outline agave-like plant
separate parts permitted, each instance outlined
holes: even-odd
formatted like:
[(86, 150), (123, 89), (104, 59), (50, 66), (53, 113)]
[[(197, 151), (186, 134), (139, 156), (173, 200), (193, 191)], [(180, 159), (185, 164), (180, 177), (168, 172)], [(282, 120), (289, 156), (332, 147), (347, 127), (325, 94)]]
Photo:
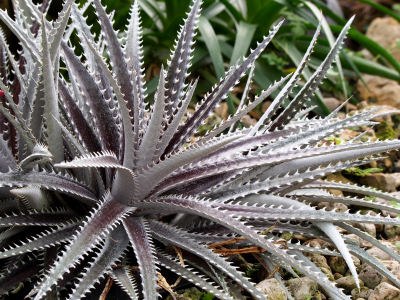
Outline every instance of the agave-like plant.
[[(0, 65), (11, 65), (14, 76), (11, 82), (5, 69), (1, 69), (0, 88), (4, 93), (0, 107), (1, 152), (0, 169), (1, 200), (0, 237), (2, 272), (0, 279), (0, 294), (8, 293), (28, 279), (39, 278), (28, 295), (34, 299), (56, 299), (60, 291), (72, 282), (67, 299), (81, 299), (106, 273), (133, 299), (158, 299), (160, 286), (174, 293), (162, 274), (168, 269), (221, 299), (242, 299), (238, 291), (243, 288), (257, 299), (268, 299), (232, 264), (222, 254), (234, 253), (236, 247), (261, 249), (260, 256), (268, 267), (280, 266), (294, 274), (293, 267), (316, 281), (332, 299), (349, 299), (302, 252), (318, 253), (344, 257), (358, 285), (358, 280), (351, 254), (372, 265), (400, 288), (400, 283), (388, 270), (353, 241), (343, 239), (336, 226), (356, 234), (400, 260), (397, 254), (367, 234), (353, 227), (350, 223), (400, 224), (400, 220), (395, 218), (317, 210), (305, 202), (331, 201), (400, 213), (399, 209), (357, 198), (332, 196), (325, 189), (337, 189), (399, 201), (393, 196), (368, 188), (317, 180), (328, 174), (381, 159), (379, 154), (400, 147), (400, 141), (361, 142), (357, 139), (338, 145), (327, 145), (320, 142), (344, 128), (373, 125), (377, 110), (363, 111), (341, 120), (335, 117), (340, 107), (325, 118), (306, 119), (306, 103), (323, 79), (339, 51), (351, 22), (346, 25), (329, 54), (311, 78), (280, 114), (276, 113), (299, 79), (318, 37), (319, 27), (297, 71), (275, 83), (252, 102), (245, 103), (256, 59), (272, 39), (282, 23), (277, 24), (251, 54), (231, 67), (224, 77), (200, 103), (193, 114), (182, 120), (195, 91), (197, 81), (186, 84), (196, 26), (202, 0), (195, 0), (181, 30), (166, 71), (162, 68), (154, 104), (148, 112), (141, 65), (141, 33), (138, 3), (134, 2), (123, 47), (100, 0), (93, 0), (81, 9), (71, 0), (66, 1), (57, 21), (53, 23), (46, 21), (45, 11), (28, 0), (14, 2), (15, 20), (0, 10), (0, 18), (18, 37), (23, 49), (17, 62), (7, 48), (4, 36), (0, 35)], [(238, 82), (249, 68), (250, 72), (243, 100), (236, 114), (193, 143), (188, 144), (189, 139)], [(282, 244), (276, 232), (294, 232), (327, 240), (336, 245), (338, 252), (291, 243)], [(239, 120), (278, 88), (280, 92), (255, 127), (238, 129)], [(103, 32), (94, 37), (85, 21), (84, 10), (93, 3)], [(86, 59), (77, 57), (67, 41), (76, 28)], [(166, 246), (172, 246), (179, 254), (179, 261), (165, 252)], [(67, 81), (59, 73), (61, 63), (65, 64), (68, 74)], [(136, 265), (139, 271), (138, 279), (131, 273)], [(29, 10), (32, 21), (18, 4)], [(110, 66), (101, 54), (108, 53)], [(274, 277), (283, 284), (279, 274)], [(228, 249), (214, 249), (223, 245)]]

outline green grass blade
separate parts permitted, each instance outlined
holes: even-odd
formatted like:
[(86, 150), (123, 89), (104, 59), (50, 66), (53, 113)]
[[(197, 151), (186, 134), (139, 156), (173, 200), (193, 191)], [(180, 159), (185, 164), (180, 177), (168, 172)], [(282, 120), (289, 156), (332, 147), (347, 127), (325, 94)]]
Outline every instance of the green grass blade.
[(236, 22), (244, 21), (244, 18), (242, 14), (227, 0), (220, 0), (220, 2), (224, 4), (226, 8), (229, 12), (235, 19)]
[(284, 7), (285, 6), (280, 3), (276, 1), (264, 1), (267, 3), (263, 5), (261, 9), (257, 11), (257, 12), (252, 19), (248, 18), (248, 22), (260, 25), (260, 29), (262, 30), (262, 34), (267, 34), (269, 30), (272, 25), (281, 15), (281, 11)]
[(319, 9), (321, 9), (323, 14), (328, 17), (330, 18), (339, 25), (345, 26), (344, 25), (346, 24), (346, 20), (332, 11), (325, 3), (319, 0), (313, 0), (313, 3), (317, 5)]
[(223, 62), (221, 50), (218, 41), (217, 37), (214, 30), (209, 21), (209, 20), (201, 16), (199, 19), (198, 28), (201, 35), (205, 43), (211, 57), (216, 74), (218, 78), (222, 78), (224, 76), (225, 70)]
[(350, 58), (345, 51), (341, 51), (343, 52), (341, 53), (343, 57), (347, 62), (352, 70), (357, 74), (358, 78), (360, 78), (360, 79), (366, 88), (370, 91), (369, 87), (365, 81), (362, 75), (355, 64), (354, 63)]
[[(369, 50), (372, 54), (376, 56), (379, 55), (386, 59), (394, 68), (400, 75), (400, 63), (384, 48), (377, 43), (372, 40), (368, 38), (358, 31), (352, 28), (351, 28), (348, 33), (348, 38), (352, 39), (360, 44)], [(334, 25), (330, 25), (332, 32), (336, 34), (341, 32), (342, 26)]]
[[(225, 74), (225, 70), (221, 50), (217, 37), (214, 30), (209, 21), (209, 20), (201, 16), (198, 24), (199, 31), (205, 43), (208, 50), (213, 63), (214, 68), (218, 79), (223, 78)], [(229, 96), (226, 100), (227, 104), (228, 104), (230, 113), (233, 114), (235, 113), (235, 108), (231, 98)]]
[[(368, 74), (375, 75), (394, 80), (400, 82), (400, 77), (397, 71), (361, 57), (356, 56), (349, 53), (348, 52), (348, 56), (356, 67), (358, 68), (359, 72)], [(324, 59), (329, 52), (330, 48), (328, 43), (325, 39), (325, 44), (323, 39), (319, 39), (318, 43), (314, 49), (314, 56), (320, 59)], [(295, 43), (297, 47), (300, 51), (305, 51), (307, 48), (309, 43), (306, 38), (305, 40), (299, 41)], [(341, 53), (339, 56), (342, 66), (346, 69), (351, 69), (350, 65)], [(311, 37), (308, 39), (311, 40)]]
[(372, 7), (376, 9), (385, 14), (390, 16), (399, 22), (400, 22), (400, 16), (396, 14), (391, 10), (380, 4), (372, 1), (366, 0), (356, 0), (356, 1), (367, 4)]
[(167, 0), (169, 1), (165, 1), (165, 8), (167, 16), (167, 19), (172, 21), (178, 18), (182, 21), (182, 18), (185, 17), (185, 12), (188, 11), (189, 6), (191, 2), (190, 0), (183, 0), (185, 1), (179, 0)]
[(300, 6), (299, 5), (295, 5), (292, 1), (286, 0), (274, 0), (278, 3), (279, 3), (288, 9), (292, 10), (296, 14), (312, 24), (316, 27), (318, 26), (318, 20), (317, 20), (310, 14), (305, 10), (300, 8)]
[(159, 30), (162, 31), (166, 26), (167, 22), (164, 16), (159, 8), (157, 3), (153, 0), (138, 0), (139, 5), (142, 10), (152, 19)]
[[(273, 82), (272, 77), (271, 79), (266, 76), (265, 72), (263, 72), (259, 66), (259, 64), (257, 61), (254, 73), (254, 80), (262, 89), (266, 90)], [(274, 97), (276, 97), (279, 92), (278, 90), (272, 93), (273, 98)], [(277, 76), (276, 76), (277, 78), (279, 77)]]
[(248, 51), (255, 32), (257, 27), (257, 25), (247, 23), (243, 21), (240, 21), (237, 27), (237, 32), (234, 46), (233, 51), (233, 53), (230, 60), (230, 65), (232, 65), (241, 57), (245, 55)]
[(257, 13), (258, 12), (259, 12), (263, 5), (264, 3), (264, 5), (272, 1), (268, 0), (264, 1), (265, 0), (246, 0), (247, 12), (247, 20), (252, 20)]
[(233, 51), (233, 47), (229, 43), (219, 40), (219, 44), (221, 49), (222, 55), (228, 59), (230, 59), (232, 57)]
[(213, 2), (212, 4), (207, 7), (205, 7), (202, 11), (201, 15), (209, 19), (214, 17), (223, 11), (224, 11), (225, 7), (221, 2)]

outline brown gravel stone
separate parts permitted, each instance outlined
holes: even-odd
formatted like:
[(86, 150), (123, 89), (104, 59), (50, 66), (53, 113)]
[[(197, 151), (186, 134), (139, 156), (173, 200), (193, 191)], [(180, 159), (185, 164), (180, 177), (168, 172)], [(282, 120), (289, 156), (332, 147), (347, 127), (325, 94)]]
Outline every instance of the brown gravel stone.
[(368, 300), (400, 300), (400, 290), (397, 288), (385, 282), (383, 282), (377, 286), (373, 291), (369, 297)]

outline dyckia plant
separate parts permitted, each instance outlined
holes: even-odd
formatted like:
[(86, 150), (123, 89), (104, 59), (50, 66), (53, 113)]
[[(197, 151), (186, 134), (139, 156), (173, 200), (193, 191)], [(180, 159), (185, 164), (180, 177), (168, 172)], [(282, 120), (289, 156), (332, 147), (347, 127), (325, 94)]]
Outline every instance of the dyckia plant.
[[(1, 145), (0, 178), (2, 201), (0, 205), (0, 259), (2, 266), (0, 294), (16, 293), (21, 284), (31, 278), (35, 284), (28, 296), (34, 299), (82, 299), (105, 274), (118, 283), (130, 299), (157, 299), (163, 287), (174, 295), (172, 284), (163, 275), (168, 269), (220, 299), (240, 299), (239, 290), (245, 290), (257, 299), (272, 299), (260, 292), (248, 278), (223, 256), (241, 249), (254, 250), (270, 269), (280, 266), (297, 276), (292, 267), (316, 281), (332, 299), (349, 299), (302, 252), (343, 256), (358, 284), (357, 274), (350, 254), (370, 264), (400, 288), (400, 283), (389, 271), (354, 242), (343, 238), (338, 230), (338, 226), (370, 242), (400, 261), (397, 254), (370, 236), (351, 226), (353, 222), (400, 225), (400, 220), (395, 218), (317, 210), (306, 203), (331, 201), (400, 213), (399, 209), (358, 198), (332, 196), (325, 189), (338, 189), (400, 202), (390, 195), (367, 188), (317, 180), (329, 174), (378, 160), (380, 154), (400, 147), (400, 141), (361, 142), (357, 139), (337, 145), (327, 145), (320, 141), (345, 128), (372, 125), (378, 110), (360, 112), (341, 120), (335, 117), (339, 108), (326, 118), (308, 119), (304, 116), (310, 111), (305, 105), (326, 74), (342, 44), (351, 21), (345, 27), (327, 57), (286, 108), (276, 113), (300, 78), (320, 31), (319, 27), (297, 71), (275, 83), (246, 105), (246, 92), (236, 114), (193, 143), (188, 144), (189, 139), (250, 68), (250, 73), (246, 87), (250, 85), (254, 63), (282, 24), (277, 24), (251, 54), (234, 64), (221, 80), (199, 104), (194, 113), (182, 121), (189, 103), (193, 97), (197, 81), (186, 83), (201, 0), (195, 0), (180, 32), (168, 66), (162, 68), (154, 104), (148, 109), (143, 80), (140, 19), (137, 2), (132, 5), (130, 21), (122, 44), (99, 0), (95, 0), (80, 8), (70, 0), (66, 1), (57, 21), (53, 23), (46, 21), (44, 7), (38, 8), (30, 0), (14, 1), (15, 20), (0, 10), (0, 18), (19, 38), (22, 49), (17, 62), (7, 48), (4, 36), (0, 36), (1, 65), (11, 65), (14, 76), (1, 69), (0, 89), (4, 92), (1, 105), (0, 140)], [(326, 240), (337, 246), (337, 252), (293, 243), (281, 243), (276, 233), (293, 232)], [(279, 93), (255, 127), (238, 129), (240, 119), (279, 87)], [(94, 37), (85, 21), (84, 9), (93, 4), (103, 31)], [(67, 41), (76, 28), (85, 56), (77, 57)], [(66, 66), (69, 80), (63, 79), (59, 72), (61, 62)], [(165, 252), (168, 245), (178, 253), (178, 259)], [(107, 52), (110, 64), (102, 57)], [(274, 277), (283, 284), (278, 272)], [(30, 17), (19, 6), (29, 10)], [(138, 269), (138, 277), (131, 272)]]

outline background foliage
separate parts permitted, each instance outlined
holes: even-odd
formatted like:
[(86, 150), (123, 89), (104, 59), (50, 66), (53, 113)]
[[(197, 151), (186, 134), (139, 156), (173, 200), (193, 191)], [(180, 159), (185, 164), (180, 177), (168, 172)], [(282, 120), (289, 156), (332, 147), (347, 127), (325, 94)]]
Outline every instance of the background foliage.
[[(316, 46), (309, 69), (303, 74), (306, 81), (328, 52), (334, 40), (334, 36), (339, 33), (349, 16), (344, 16), (339, 12), (335, 12), (320, 0), (218, 0), (204, 0), (202, 16), (199, 25), (196, 49), (193, 54), (192, 65), (190, 70), (193, 79), (200, 77), (200, 82), (196, 90), (196, 95), (201, 95), (210, 89), (233, 63), (243, 55), (247, 55), (268, 32), (272, 24), (283, 18), (287, 19), (274, 41), (256, 63), (251, 96), (268, 87), (272, 82), (293, 71), (298, 64), (311, 38), (322, 12), (329, 22), (324, 21), (323, 31)], [(328, 78), (322, 87), (322, 92), (318, 92), (309, 105), (319, 105), (314, 111), (324, 116), (330, 112), (323, 101), (323, 93), (333, 95), (343, 101), (353, 94), (352, 83), (362, 77), (362, 73), (377, 75), (395, 80), (400, 81), (400, 64), (389, 52), (362, 34), (365, 27), (359, 28), (363, 23), (363, 10), (373, 16), (385, 14), (400, 20), (397, 7), (389, 1), (384, 2), (385, 6), (369, 0), (360, 0), (356, 1), (345, 1), (346, 9), (360, 15), (348, 35), (349, 39), (346, 49), (342, 51), (336, 67), (328, 74)], [(154, 94), (161, 63), (165, 65), (177, 33), (192, 0), (138, 0), (142, 11), (141, 15), (144, 34), (144, 63), (148, 92)], [(129, 8), (134, 0), (103, 0), (109, 12), (115, 11), (114, 29), (124, 29), (129, 18)], [(236, 88), (227, 99), (230, 113), (233, 113), (239, 104), (245, 81), (243, 81), (240, 88)], [(49, 11), (49, 18), (55, 18), (61, 8), (61, 1), (52, 1)], [(357, 51), (362, 47), (367, 49), (378, 58), (374, 61), (365, 60)], [(88, 9), (88, 22), (93, 25), (93, 31), (100, 30), (94, 12)], [(257, 119), (261, 114), (261, 105), (251, 115)], [(87, 0), (80, 0), (82, 6)], [(272, 98), (278, 94), (279, 90), (273, 94)], [(78, 49), (80, 44), (76, 42)], [(351, 101), (356, 102), (355, 97)]]

